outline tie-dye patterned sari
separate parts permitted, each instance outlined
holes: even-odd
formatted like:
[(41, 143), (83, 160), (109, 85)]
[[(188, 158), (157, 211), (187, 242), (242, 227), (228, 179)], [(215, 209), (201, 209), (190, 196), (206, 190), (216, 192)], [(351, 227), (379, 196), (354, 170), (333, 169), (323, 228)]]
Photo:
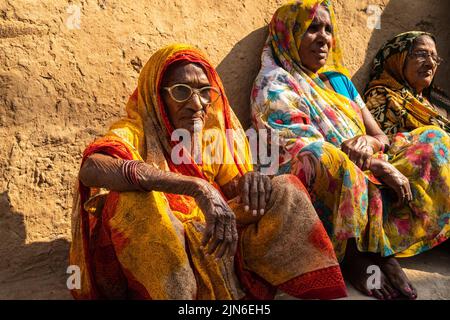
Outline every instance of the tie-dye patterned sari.
[[(319, 75), (325, 72), (337, 72), (347, 74), (342, 62), (333, 9), (330, 1), (307, 0), (288, 3), (277, 10), (269, 26), (269, 36), (262, 54), (260, 71), (255, 81), (251, 97), (253, 123), (256, 128), (267, 130), (280, 136), (280, 165), (279, 174), (291, 173), (300, 178), (310, 192), (313, 203), (333, 243), (338, 259), (343, 260), (348, 239), (355, 238), (358, 250), (379, 253), (383, 255), (411, 256), (426, 250), (446, 240), (450, 235), (450, 176), (449, 151), (450, 143), (448, 135), (436, 127), (426, 127), (396, 136), (388, 154), (379, 153), (374, 156), (390, 162), (410, 180), (414, 201), (398, 209), (394, 208), (395, 194), (374, 177), (369, 171), (363, 173), (340, 149), (342, 142), (366, 133), (361, 113), (364, 103), (358, 94), (355, 100), (348, 98), (349, 94), (340, 93), (326, 87)], [(316, 75), (303, 66), (299, 54), (301, 39), (311, 23), (319, 4), (328, 9), (333, 27), (333, 39), (327, 63)]]
[[(108, 192), (106, 197), (93, 188), (86, 188), (81, 182), (73, 216), (73, 236), (69, 263), (79, 266), (82, 272), (81, 288), (72, 290), (74, 297), (81, 299), (116, 298), (155, 299), (237, 299), (241, 298), (272, 299), (278, 289), (300, 298), (338, 298), (346, 295), (346, 289), (332, 245), (319, 219), (301, 182), (291, 174), (272, 179), (273, 190), (264, 215), (258, 219), (243, 210), (243, 206), (234, 199), (227, 199), (237, 219), (239, 236), (238, 249), (234, 260), (215, 260), (213, 255), (207, 256), (200, 246), (206, 218), (191, 197), (158, 192)], [(161, 170), (174, 172), (206, 180), (221, 191), (223, 186), (252, 170), (252, 162), (245, 134), (227, 101), (222, 84), (215, 70), (199, 51), (189, 46), (177, 45), (161, 49), (154, 54), (141, 71), (137, 89), (128, 101), (126, 117), (112, 125), (108, 133), (90, 145), (84, 153), (83, 159), (94, 153), (102, 153), (119, 158), (142, 160)], [(175, 143), (170, 139), (173, 130), (160, 96), (161, 79), (169, 65), (180, 60), (189, 61), (202, 66), (211, 85), (220, 89), (221, 96), (207, 111), (204, 132), (215, 129), (219, 132), (217, 136), (224, 153), (231, 155), (232, 162), (213, 163), (205, 157), (200, 165), (194, 162), (175, 165), (170, 155)], [(226, 141), (223, 132), (233, 128), (234, 136)]]

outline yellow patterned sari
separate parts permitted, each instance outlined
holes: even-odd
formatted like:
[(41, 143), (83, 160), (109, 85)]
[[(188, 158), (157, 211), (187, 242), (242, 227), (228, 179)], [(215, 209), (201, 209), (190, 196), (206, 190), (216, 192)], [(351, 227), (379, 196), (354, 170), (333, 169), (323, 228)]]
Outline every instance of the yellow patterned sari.
[[(110, 192), (103, 194), (94, 188), (88, 189), (80, 183), (73, 215), (73, 238), (70, 255), (70, 264), (79, 266), (82, 271), (81, 288), (72, 290), (73, 296), (78, 299), (126, 298), (143, 299), (272, 299), (278, 289), (298, 297), (309, 298), (338, 298), (346, 295), (345, 287), (331, 243), (300, 181), (293, 175), (273, 179), (273, 191), (264, 216), (258, 219), (245, 212), (235, 199), (227, 199), (238, 220), (239, 246), (234, 261), (225, 259), (216, 262), (213, 256), (206, 256), (200, 246), (205, 218), (193, 199), (185, 196), (156, 192)], [(90, 145), (84, 153), (84, 159), (94, 153), (102, 153), (124, 159), (142, 160), (161, 170), (175, 172), (207, 180), (219, 190), (226, 184), (252, 170), (252, 161), (244, 131), (229, 105), (220, 80), (215, 70), (202, 54), (190, 46), (174, 45), (158, 50), (141, 70), (137, 89), (128, 101), (126, 117), (113, 124), (107, 134)], [(200, 166), (194, 163), (175, 165), (170, 156), (175, 144), (170, 138), (173, 131), (159, 93), (162, 76), (169, 65), (181, 59), (200, 64), (206, 73), (211, 85), (220, 88), (221, 96), (207, 112), (204, 131), (218, 130), (219, 147), (231, 160), (221, 164), (210, 163), (207, 153)], [(231, 128), (234, 135), (229, 141), (223, 133)], [(204, 151), (210, 141), (206, 139), (202, 142)]]

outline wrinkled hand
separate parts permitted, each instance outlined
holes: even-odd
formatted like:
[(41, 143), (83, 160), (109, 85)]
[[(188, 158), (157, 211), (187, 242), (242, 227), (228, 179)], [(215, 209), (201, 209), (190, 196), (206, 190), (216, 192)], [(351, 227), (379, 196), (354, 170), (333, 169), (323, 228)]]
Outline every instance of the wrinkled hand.
[(370, 163), (372, 155), (375, 153), (375, 150), (381, 150), (381, 143), (375, 138), (371, 136), (367, 135), (360, 135), (346, 141), (342, 143), (341, 148), (342, 151), (347, 154), (351, 161), (355, 163), (360, 169), (364, 171), (370, 169)]
[(251, 209), (253, 214), (255, 217), (258, 213), (262, 215), (265, 213), (266, 205), (270, 198), (271, 193), (272, 189), (271, 181), (269, 177), (258, 172), (249, 172), (240, 178), (238, 185), (239, 194), (239, 198), (238, 202), (243, 204), (246, 212), (247, 212)]
[(203, 234), (202, 247), (206, 247), (208, 244), (207, 254), (212, 254), (216, 251), (216, 258), (219, 259), (227, 255), (231, 257), (235, 254), (237, 248), (238, 236), (236, 225), (236, 219), (234, 214), (220, 193), (210, 184), (208, 182), (201, 179), (196, 179), (194, 185), (195, 190), (192, 194), (197, 204), (204, 214), (206, 221), (206, 227)]
[(385, 161), (376, 159), (378, 160), (372, 160), (372, 164), (370, 169), (374, 174), (378, 178), (384, 182), (387, 186), (394, 190), (397, 196), (398, 200), (394, 205), (394, 207), (399, 207), (404, 204), (408, 204), (412, 199), (412, 194), (410, 184), (408, 179), (399, 171), (391, 164)]

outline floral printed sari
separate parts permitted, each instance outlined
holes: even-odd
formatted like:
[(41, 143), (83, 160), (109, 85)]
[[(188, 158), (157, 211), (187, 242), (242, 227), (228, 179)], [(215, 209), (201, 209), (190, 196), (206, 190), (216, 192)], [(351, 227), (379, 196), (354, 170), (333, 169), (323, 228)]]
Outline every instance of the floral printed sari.
[(298, 53), (303, 35), (312, 21), (319, 5), (326, 7), (329, 12), (333, 26), (333, 42), (326, 65), (318, 72), (340, 72), (343, 76), (346, 72), (342, 62), (333, 9), (330, 1), (307, 0), (288, 3), (277, 10), (269, 26), (269, 36), (262, 54), (260, 71), (255, 81), (251, 98), (253, 123), (256, 128), (268, 130), (272, 135), (278, 134), (280, 138), (280, 163), (279, 174), (290, 173), (300, 178), (310, 193), (315, 207), (332, 241), (339, 260), (344, 258), (348, 238), (354, 238), (360, 251), (379, 253), (383, 256), (411, 256), (427, 250), (446, 240), (450, 235), (450, 173), (449, 154), (450, 140), (447, 134), (438, 127), (424, 127), (408, 133), (400, 134), (393, 138), (391, 148), (387, 154), (380, 152), (374, 156), (390, 162), (409, 179), (414, 200), (402, 208), (393, 208), (396, 195), (369, 172), (363, 172), (340, 149), (342, 142), (366, 133), (360, 109), (365, 107), (360, 97), (355, 100), (350, 99), (348, 94), (342, 94), (326, 87), (321, 78), (304, 67)]

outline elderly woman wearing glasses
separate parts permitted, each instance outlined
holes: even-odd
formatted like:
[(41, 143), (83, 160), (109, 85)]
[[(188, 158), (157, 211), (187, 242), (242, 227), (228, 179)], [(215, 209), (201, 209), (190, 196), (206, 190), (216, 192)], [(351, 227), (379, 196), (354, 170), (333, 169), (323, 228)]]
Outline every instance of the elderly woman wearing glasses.
[(436, 125), (450, 134), (450, 124), (449, 120), (450, 110), (450, 98), (441, 90), (432, 84), (437, 68), (443, 60), (438, 56), (434, 36), (428, 33), (414, 31), (399, 34), (382, 47), (375, 58), (370, 81), (366, 89), (364, 97), (368, 108), (380, 126), (387, 135), (393, 135), (399, 132), (407, 132), (428, 125)]
[[(346, 295), (345, 284), (330, 240), (311, 203), (307, 192), (296, 176), (286, 175), (271, 179), (252, 170), (251, 156), (244, 131), (228, 103), (218, 74), (202, 54), (194, 48), (184, 45), (174, 45), (158, 50), (149, 60), (141, 72), (137, 88), (127, 103), (127, 116), (112, 125), (108, 133), (88, 146), (83, 156), (72, 224), (73, 228), (70, 264), (79, 266), (82, 272), (81, 286), (72, 290), (73, 297), (81, 299), (114, 298), (155, 299), (272, 299), (278, 289), (298, 298), (338, 298)], [(200, 161), (194, 160), (190, 147), (196, 145), (190, 141), (200, 141)], [(183, 147), (176, 141), (177, 131), (184, 131)], [(230, 140), (225, 133), (233, 133)]]

